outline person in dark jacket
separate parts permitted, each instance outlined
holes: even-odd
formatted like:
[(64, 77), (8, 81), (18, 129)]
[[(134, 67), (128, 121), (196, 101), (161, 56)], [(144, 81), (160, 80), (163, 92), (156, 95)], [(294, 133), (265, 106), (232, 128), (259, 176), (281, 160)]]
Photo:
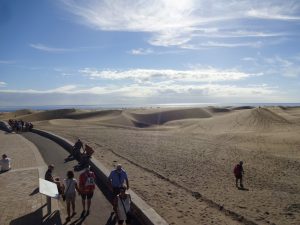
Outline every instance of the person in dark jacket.
[(244, 188), (243, 183), (243, 178), (244, 172), (243, 165), (243, 161), (240, 161), (239, 164), (237, 164), (234, 168), (234, 173), (236, 180), (236, 187), (239, 188), (238, 183), (239, 180), (240, 182), (240, 188)]

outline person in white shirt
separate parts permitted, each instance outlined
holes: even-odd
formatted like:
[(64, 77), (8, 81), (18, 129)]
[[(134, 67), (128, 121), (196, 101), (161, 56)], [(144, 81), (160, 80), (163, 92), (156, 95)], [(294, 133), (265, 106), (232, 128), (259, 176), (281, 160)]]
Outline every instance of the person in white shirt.
[(73, 211), (72, 215), (73, 217), (76, 213), (75, 211), (75, 207), (76, 189), (78, 193), (80, 191), (78, 187), (76, 179), (74, 177), (74, 172), (72, 171), (68, 171), (67, 173), (67, 177), (68, 178), (64, 179), (64, 188), (63, 186), (64, 192), (65, 200), (67, 204), (67, 212), (68, 216), (66, 219), (67, 222), (70, 221), (71, 217), (70, 212), (70, 207), (72, 204), (72, 211)]
[(6, 156), (8, 155), (4, 154), (3, 153), (2, 158), (0, 161), (0, 166), (1, 172), (3, 172), (7, 171), (11, 169), (11, 159)]
[(125, 185), (123, 185), (120, 189), (120, 193), (121, 194), (117, 195), (117, 212), (118, 224), (120, 225), (124, 223), (124, 221), (125, 221), (127, 225), (129, 225), (132, 217), (130, 212), (131, 210), (131, 199), (130, 195), (126, 193), (126, 189), (127, 189)]

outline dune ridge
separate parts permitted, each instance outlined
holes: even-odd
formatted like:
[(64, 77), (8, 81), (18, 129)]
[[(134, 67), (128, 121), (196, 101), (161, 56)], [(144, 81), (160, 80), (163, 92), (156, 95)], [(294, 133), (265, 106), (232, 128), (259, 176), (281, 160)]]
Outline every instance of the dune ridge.
[[(81, 110), (72, 110), (36, 112), (26, 115), (20, 115), (19, 118), (29, 118), (33, 120), (36, 127), (53, 132), (73, 141), (79, 137), (85, 142), (89, 143), (96, 150), (94, 156), (110, 169), (117, 163), (122, 163), (130, 176), (131, 187), (160, 214), (171, 224), (187, 224), (191, 225), (202, 224), (235, 224), (239, 223), (234, 218), (242, 221), (242, 223), (296, 225), (300, 224), (300, 179), (298, 175), (300, 171), (300, 107), (238, 107), (208, 107), (204, 108), (144, 108), (103, 111)], [(233, 165), (241, 160), (245, 161), (245, 185), (250, 191), (240, 191), (235, 188), (232, 170)]]

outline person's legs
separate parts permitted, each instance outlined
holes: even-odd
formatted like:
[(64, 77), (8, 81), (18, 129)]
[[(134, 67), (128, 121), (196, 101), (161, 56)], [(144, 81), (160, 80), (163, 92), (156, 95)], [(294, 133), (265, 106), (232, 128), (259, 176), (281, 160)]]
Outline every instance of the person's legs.
[(72, 206), (72, 215), (75, 215), (76, 214), (75, 209), (75, 197), (74, 197), (71, 202)]
[(84, 210), (85, 212), (85, 199), (82, 199), (83, 212)]
[(243, 183), (243, 179), (241, 175), (240, 180), (240, 187), (243, 188), (244, 188)]
[(91, 210), (90, 209), (91, 203), (91, 199), (87, 199), (87, 211)]
[(81, 214), (81, 217), (84, 217), (86, 207), (85, 209), (85, 200), (87, 196), (86, 194), (81, 194), (82, 200), (82, 204), (83, 210)]
[(70, 202), (68, 199), (66, 203), (67, 203), (67, 216), (68, 214), (67, 221), (70, 217)]
[(238, 189), (238, 179), (239, 181), (238, 177), (234, 177), (236, 178), (236, 186)]
[(112, 203), (114, 212), (116, 213), (117, 211), (117, 196), (120, 192), (120, 188), (116, 187), (117, 188), (113, 188), (113, 198)]

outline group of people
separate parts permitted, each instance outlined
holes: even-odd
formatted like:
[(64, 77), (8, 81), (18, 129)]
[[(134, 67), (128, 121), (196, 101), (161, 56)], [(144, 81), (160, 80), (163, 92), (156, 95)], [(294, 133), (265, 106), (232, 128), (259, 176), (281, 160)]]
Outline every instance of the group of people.
[[(91, 207), (91, 202), (94, 194), (96, 177), (93, 171), (92, 172), (88, 163), (84, 170), (79, 176), (79, 183), (74, 177), (74, 172), (71, 170), (67, 172), (66, 177), (62, 182), (58, 177), (54, 178), (52, 174), (54, 169), (54, 165), (48, 165), (48, 169), (45, 175), (45, 179), (51, 182), (56, 183), (58, 190), (59, 194), (61, 194), (67, 205), (67, 216), (66, 221), (70, 221), (72, 216), (76, 215), (75, 206), (76, 193), (80, 194), (82, 201), (82, 206), (83, 210), (81, 214), (81, 218), (89, 215)], [(127, 174), (125, 170), (123, 169), (121, 164), (118, 164), (114, 170), (112, 170), (108, 178), (109, 185), (111, 188), (113, 194), (112, 199), (113, 210), (116, 215), (119, 224), (124, 224), (122, 223), (130, 224), (131, 218), (132, 217), (130, 212), (131, 204), (131, 199), (130, 195), (125, 191), (129, 189), (129, 183)], [(68, 157), (73, 157), (81, 162), (84, 157), (91, 157), (94, 151), (90, 146), (86, 145), (82, 154), (80, 150), (84, 145), (79, 138), (74, 145), (72, 149), (71, 155)]]
[[(89, 160), (94, 152), (93, 148), (91, 147), (87, 144), (83, 145), (82, 141), (79, 139), (78, 139), (72, 148), (71, 153), (65, 161), (69, 161), (70, 160), (75, 159), (79, 161), (79, 168), (84, 168), (88, 165), (89, 161)], [(83, 149), (83, 152), (81, 152), (81, 149)]]
[(9, 119), (9, 121), (8, 122), (13, 131), (18, 132), (27, 131), (31, 131), (33, 128), (33, 124), (31, 122), (27, 122), (22, 120), (17, 120)]
[[(88, 216), (90, 212), (91, 200), (93, 196), (95, 187), (95, 180), (96, 178), (94, 173), (90, 169), (90, 167), (87, 167), (84, 172), (80, 174), (79, 179), (79, 184), (74, 177), (74, 172), (71, 170), (67, 172), (66, 177), (62, 183), (59, 178), (54, 178), (52, 174), (54, 169), (54, 165), (52, 164), (48, 166), (48, 169), (45, 175), (45, 180), (52, 182), (57, 184), (58, 191), (62, 196), (64, 201), (66, 201), (67, 207), (67, 212), (68, 216), (66, 220), (68, 221), (76, 214), (75, 207), (76, 191), (81, 195), (82, 201), (83, 210), (80, 217)], [(71, 206), (72, 208), (72, 215), (71, 212)]]
[(0, 173), (6, 172), (10, 170), (11, 168), (11, 160), (5, 153), (4, 155), (3, 153), (2, 158), (0, 161)]

